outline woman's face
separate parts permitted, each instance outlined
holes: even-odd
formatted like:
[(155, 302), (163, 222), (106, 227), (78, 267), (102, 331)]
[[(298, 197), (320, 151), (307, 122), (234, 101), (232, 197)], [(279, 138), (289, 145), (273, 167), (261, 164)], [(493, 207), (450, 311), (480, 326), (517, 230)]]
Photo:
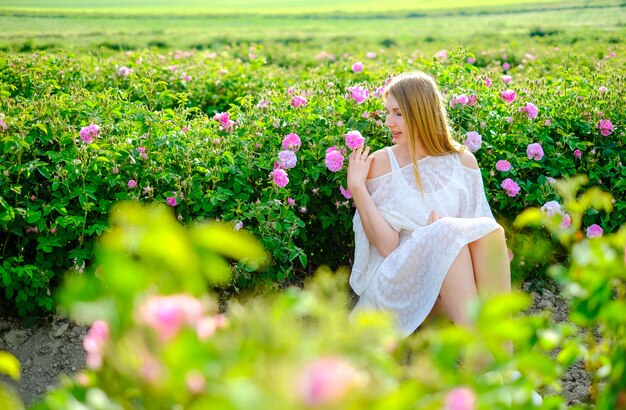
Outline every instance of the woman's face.
[(389, 94), (386, 99), (385, 106), (386, 112), (387, 114), (385, 122), (385, 126), (388, 127), (392, 135), (392, 139), (394, 143), (408, 143), (408, 135), (406, 131), (406, 127), (405, 122), (396, 99), (393, 95)]

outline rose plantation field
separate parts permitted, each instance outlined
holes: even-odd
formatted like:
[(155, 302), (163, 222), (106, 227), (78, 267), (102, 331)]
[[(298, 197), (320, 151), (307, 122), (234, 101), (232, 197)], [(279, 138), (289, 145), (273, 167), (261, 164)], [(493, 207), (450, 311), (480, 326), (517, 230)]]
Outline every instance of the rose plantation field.
[[(27, 29), (23, 19), (41, 19), (35, 10), (3, 10), (0, 17), (20, 30), (0, 34), (0, 186), (0, 287), (3, 310), (25, 317), (63, 310), (95, 324), (86, 340), (89, 370), (49, 395), (37, 408), (65, 408), (75, 402), (98, 408), (169, 408), (173, 407), (265, 408), (270, 397), (284, 397), (284, 408), (327, 406), (342, 408), (452, 408), (456, 402), (483, 408), (529, 405), (532, 386), (548, 394), (543, 408), (562, 408), (558, 376), (575, 361), (583, 361), (593, 380), (589, 404), (604, 408), (626, 407), (625, 282), (626, 211), (624, 48), (626, 12), (620, 3), (604, 2), (593, 8), (580, 1), (572, 7), (547, 3), (514, 5), (514, 14), (485, 3), (479, 10), (427, 11), (423, 19), (398, 15), (346, 17), (346, 25), (358, 25), (366, 33), (346, 32), (342, 20), (316, 16), (335, 30), (334, 35), (262, 32), (264, 18), (281, 19), (279, 15), (249, 17), (266, 37), (256, 38), (234, 32), (203, 34), (199, 17), (189, 17), (193, 41), (179, 28), (127, 37), (138, 17), (105, 12), (100, 18), (114, 20), (111, 42), (106, 33), (90, 31), (79, 19), (97, 19), (66, 8), (49, 17), (51, 26)], [(347, 153), (362, 140), (376, 150), (390, 143), (380, 92), (392, 74), (418, 69), (434, 75), (442, 91), (456, 139), (474, 153), (482, 170), (487, 196), (497, 220), (506, 229), (515, 287), (524, 280), (538, 289), (548, 282), (559, 285), (571, 308), (571, 325), (552, 326), (548, 317), (516, 315), (529, 305), (523, 292), (473, 306), (477, 329), (431, 328), (408, 340), (397, 339), (385, 314), (364, 315), (348, 325), (345, 273), (353, 255), (352, 204), (346, 185)], [(409, 27), (419, 22), (445, 29), (451, 21), (462, 26), (463, 19), (472, 21), (465, 38), (415, 36)], [(513, 22), (523, 13), (550, 18), (539, 25), (493, 27), (498, 20)], [(484, 378), (474, 378), (486, 354), (493, 358)], [(64, 18), (77, 36), (55, 37)], [(11, 359), (0, 355), (0, 370), (16, 375)], [(501, 375), (518, 368), (523, 376), (515, 381)], [(581, 26), (593, 15), (610, 23)], [(503, 346), (512, 341), (517, 353), (509, 356)], [(398, 37), (387, 30), (398, 17)], [(306, 289), (284, 288), (312, 280)], [(281, 290), (267, 299), (258, 296)]]

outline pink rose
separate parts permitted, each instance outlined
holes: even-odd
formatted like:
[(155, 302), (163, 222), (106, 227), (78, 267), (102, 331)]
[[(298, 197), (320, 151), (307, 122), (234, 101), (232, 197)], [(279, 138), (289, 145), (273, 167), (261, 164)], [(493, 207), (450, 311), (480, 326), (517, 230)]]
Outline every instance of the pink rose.
[(166, 201), (169, 205), (173, 207), (177, 205), (177, 196), (175, 195), (171, 197), (166, 197)]
[(194, 328), (198, 322), (203, 316), (204, 308), (201, 302), (197, 299), (191, 296), (183, 294), (177, 294), (165, 296), (149, 296), (138, 308), (136, 313), (137, 321), (153, 329), (156, 335), (163, 341), (169, 341), (177, 335), (184, 325), (188, 325)]
[(298, 108), (302, 106), (306, 106), (307, 104), (307, 99), (303, 96), (297, 95), (292, 98), (290, 105), (295, 108)]
[(603, 234), (603, 230), (600, 226), (596, 224), (591, 224), (586, 230), (586, 235), (588, 238), (601, 237)]
[(221, 113), (216, 113), (213, 118), (213, 120), (219, 122), (220, 124), (221, 129), (226, 131), (229, 132), (233, 132), (235, 123), (229, 118), (229, 113), (227, 112), (223, 112)]
[(343, 166), (344, 161), (344, 157), (340, 151), (334, 149), (326, 153), (325, 164), (328, 169), (333, 172), (337, 172), (341, 170)]
[(349, 190), (344, 188), (343, 186), (340, 186), (340, 191), (343, 196), (347, 199), (351, 199), (352, 197), (352, 196)]
[(289, 197), (288, 197), (287, 201), (288, 205), (293, 206), (296, 204), (295, 200), (293, 198)]
[(511, 164), (506, 160), (500, 160), (498, 161), (497, 161), (495, 166), (498, 171), (503, 172), (509, 171), (511, 168)]
[(613, 131), (614, 130), (614, 126), (609, 119), (602, 119), (597, 122), (596, 127), (600, 131), (601, 135), (606, 136), (610, 135)]
[(538, 109), (535, 105), (531, 103), (527, 103), (525, 107), (520, 108), (519, 112), (525, 112), (527, 115), (528, 119), (533, 119), (537, 117), (538, 113)]
[(582, 152), (578, 149), (576, 149), (573, 153), (574, 157), (580, 159), (582, 156)]
[(327, 406), (338, 403), (358, 381), (359, 377), (358, 373), (354, 367), (347, 361), (341, 358), (330, 357), (315, 360), (303, 369), (296, 380), (297, 386), (297, 391), (300, 398), (307, 406)]
[(100, 320), (95, 320), (83, 341), (83, 346), (87, 354), (87, 366), (92, 369), (97, 370), (102, 366), (102, 362), (103, 350), (105, 345), (109, 339), (109, 327), (107, 322)]
[(502, 74), (501, 79), (505, 84), (510, 84), (512, 80), (512, 77), (509, 75), (503, 75)]
[(476, 152), (481, 148), (482, 144), (482, 138), (480, 134), (474, 131), (473, 131), (466, 133), (466, 141), (465, 139), (464, 145), (468, 147), (468, 148), (472, 153)]
[(348, 90), (349, 94), (346, 94), (346, 99), (350, 99), (351, 98), (359, 104), (362, 104), (369, 96), (369, 90), (360, 86), (355, 86), (348, 88)]
[(88, 144), (92, 143), (94, 138), (98, 137), (100, 128), (97, 124), (92, 124), (88, 126), (81, 128), (80, 133), (80, 137), (82, 141), (83, 142)]
[(533, 143), (528, 145), (526, 152), (529, 159), (541, 160), (544, 156), (544, 152), (540, 143)]
[(484, 78), (485, 86), (487, 87), (491, 87), (492, 83), (492, 81), (489, 77), (485, 76)]
[(500, 95), (503, 101), (504, 101), (508, 104), (512, 103), (515, 99), (516, 98), (516, 94), (514, 90), (513, 90), (507, 89), (509, 90), (502, 91)]
[(352, 71), (355, 73), (359, 73), (363, 71), (364, 70), (364, 66), (362, 62), (357, 62), (352, 65)]
[(128, 181), (128, 187), (131, 188), (135, 188), (137, 185), (136, 181), (132, 179)]
[(507, 178), (502, 182), (501, 187), (505, 189), (510, 197), (515, 197), (520, 192), (520, 188), (518, 184), (510, 178)]
[(445, 410), (475, 410), (476, 398), (474, 392), (469, 388), (464, 387), (462, 388), (456, 388), (451, 391), (446, 395), (445, 404)]
[(445, 50), (441, 50), (434, 55), (435, 58), (442, 62), (446, 61), (449, 57), (448, 52), (444, 49)]
[(298, 135), (294, 133), (290, 133), (285, 136), (282, 142), (282, 146), (284, 150), (288, 149), (294, 151), (298, 151), (301, 146), (301, 141)]
[(281, 168), (276, 168), (269, 174), (273, 177), (273, 182), (278, 186), (282, 188), (286, 186), (288, 184), (289, 180), (288, 176), (286, 172), (286, 171)]
[(359, 131), (355, 130), (352, 130), (350, 131), (344, 135), (346, 143), (346, 144), (349, 148), (353, 150), (364, 145), (364, 138)]
[(284, 150), (278, 153), (279, 163), (280, 167), (284, 169), (290, 169), (295, 167), (297, 162), (297, 157), (296, 155), (293, 151), (289, 150)]

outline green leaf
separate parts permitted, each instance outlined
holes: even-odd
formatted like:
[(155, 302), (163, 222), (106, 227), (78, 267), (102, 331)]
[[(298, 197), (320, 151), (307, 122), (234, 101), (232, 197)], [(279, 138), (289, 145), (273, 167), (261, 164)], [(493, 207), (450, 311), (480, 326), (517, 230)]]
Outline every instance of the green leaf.
[(533, 226), (542, 226), (545, 220), (545, 215), (540, 209), (536, 208), (528, 208), (518, 215), (513, 224), (518, 227)]

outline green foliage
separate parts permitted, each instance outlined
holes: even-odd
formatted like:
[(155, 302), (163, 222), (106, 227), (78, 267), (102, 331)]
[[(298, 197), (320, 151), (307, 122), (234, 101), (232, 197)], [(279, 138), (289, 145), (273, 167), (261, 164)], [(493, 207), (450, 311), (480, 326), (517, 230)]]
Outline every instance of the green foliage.
[[(371, 96), (362, 104), (346, 98), (347, 88), (358, 85), (375, 92), (393, 72), (420, 69), (436, 75), (447, 104), (460, 94), (477, 96), (477, 104), (449, 108), (452, 125), (460, 142), (469, 130), (481, 133), (484, 146), (475, 154), (482, 168), (488, 197), (499, 221), (507, 228), (513, 253), (513, 271), (517, 278), (531, 277), (564, 254), (549, 252), (550, 238), (544, 235), (524, 240), (509, 224), (527, 206), (539, 206), (558, 197), (550, 179), (587, 173), (592, 185), (612, 190), (616, 212), (590, 211), (581, 216), (584, 226), (597, 223), (610, 233), (624, 223), (624, 133), (623, 88), (619, 86), (622, 56), (613, 57), (604, 49), (577, 55), (577, 71), (562, 66), (562, 58), (572, 58), (575, 48), (566, 52), (550, 49), (473, 54), (457, 49), (443, 62), (415, 51), (408, 60), (405, 50), (388, 49), (371, 59), (361, 54), (336, 58), (291, 53), (291, 47), (223, 46), (218, 51), (157, 53), (116, 53), (111, 56), (28, 55), (4, 54), (0, 57), (0, 114), (8, 129), (0, 129), (0, 229), (5, 233), (1, 243), (0, 285), (7, 299), (22, 316), (34, 311), (55, 309), (52, 294), (66, 269), (81, 271), (93, 261), (93, 241), (108, 229), (107, 216), (114, 202), (131, 199), (149, 203), (176, 199), (176, 215), (184, 224), (205, 219), (218, 219), (241, 225), (261, 239), (272, 259), (267, 268), (253, 274), (242, 264), (232, 280), (235, 290), (289, 282), (305, 277), (323, 263), (334, 269), (352, 262), (352, 208), (338, 190), (345, 182), (345, 171), (333, 174), (324, 165), (325, 150), (332, 146), (344, 147), (343, 135), (350, 130), (359, 130), (374, 150), (389, 144), (389, 135), (377, 122), (383, 119), (381, 100)], [(297, 133), (302, 141), (296, 167), (289, 170), (289, 184), (284, 189), (274, 185), (270, 176), (285, 134)], [(78, 132), (92, 123), (100, 127), (99, 135), (90, 144), (83, 143)], [(541, 142), (546, 155), (539, 161), (526, 157), (526, 146)], [(510, 198), (500, 184), (507, 177), (519, 183), (522, 193)], [(235, 123), (231, 131), (223, 129), (213, 115), (225, 111)], [(616, 129), (605, 137), (595, 126), (600, 118), (610, 119)], [(519, 110), (529, 101), (539, 108), (539, 116), (532, 120)], [(500, 82), (503, 61), (511, 62), (512, 84)], [(506, 88), (517, 90), (517, 100), (507, 105), (498, 95)], [(349, 69), (357, 57), (365, 62), (366, 70), (356, 74)], [(502, 173), (494, 169), (497, 160), (509, 160), (512, 169)], [(307, 96), (307, 105), (294, 108), (290, 102), (294, 95)], [(546, 244), (542, 254), (531, 248), (533, 242)], [(492, 87), (485, 86), (486, 75), (493, 79)], [(133, 74), (124, 75), (122, 67), (132, 68)], [(477, 61), (472, 65), (465, 62), (471, 56)], [(573, 156), (578, 148), (582, 157)]]
[[(519, 314), (531, 303), (527, 294), (512, 294), (474, 305), (472, 312), (477, 324), (474, 329), (445, 325), (427, 327), (406, 340), (399, 338), (388, 315), (381, 312), (362, 312), (349, 319), (346, 272), (322, 268), (304, 289), (292, 287), (276, 295), (229, 302), (226, 312), (218, 314), (216, 300), (198, 289), (199, 282), (207, 287), (215, 281), (205, 272), (222, 271), (221, 253), (250, 261), (264, 258), (258, 243), (242, 232), (228, 231), (230, 247), (215, 241), (224, 235), (206, 228), (206, 224), (183, 230), (167, 209), (125, 204), (113, 211), (110, 232), (104, 233), (97, 246), (97, 267), (84, 275), (69, 277), (63, 289), (64, 303), (75, 318), (98, 320), (85, 338), (90, 369), (64, 382), (63, 386), (48, 394), (34, 409), (100, 408), (160, 408), (276, 409), (323, 408), (440, 409), (457, 388), (466, 388), (482, 409), (528, 408), (532, 387), (539, 385), (556, 387), (561, 367), (547, 355), (554, 343), (571, 332), (564, 326), (547, 332), (547, 316), (533, 317)], [(544, 408), (561, 408), (564, 400), (559, 396), (548, 399)], [(513, 381), (508, 375), (515, 368), (523, 372), (523, 377)], [(208, 253), (216, 256), (204, 264), (193, 262), (205, 259)], [(514, 356), (507, 352), (511, 342), (517, 348)], [(153, 246), (163, 242), (172, 246)]]

